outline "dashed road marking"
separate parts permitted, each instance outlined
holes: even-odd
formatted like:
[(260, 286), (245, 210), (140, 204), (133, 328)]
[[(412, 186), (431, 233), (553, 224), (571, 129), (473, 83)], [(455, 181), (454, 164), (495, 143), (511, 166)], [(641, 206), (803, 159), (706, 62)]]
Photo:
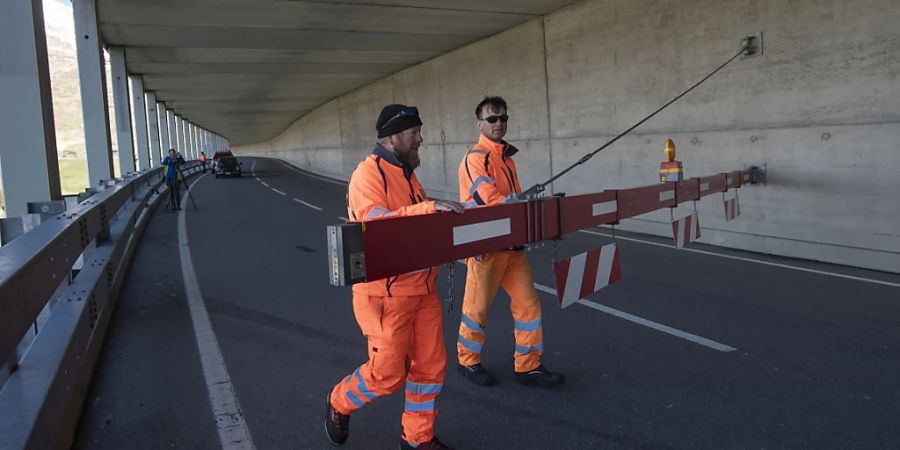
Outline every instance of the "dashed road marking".
[(322, 211), (323, 209), (317, 206), (304, 201), (297, 198), (293, 198), (293, 201), (299, 203), (316, 210), (318, 211)]

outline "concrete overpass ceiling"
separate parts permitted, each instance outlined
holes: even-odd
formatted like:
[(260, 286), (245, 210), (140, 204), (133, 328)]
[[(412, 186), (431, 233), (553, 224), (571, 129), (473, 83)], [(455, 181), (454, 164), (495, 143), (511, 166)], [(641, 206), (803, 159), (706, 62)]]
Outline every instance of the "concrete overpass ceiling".
[(575, 0), (340, 0), (310, 0), (290, 1), (268, 0), (98, 0), (101, 32), (106, 45), (126, 47), (126, 62), (130, 72), (143, 75), (146, 89), (156, 91), (159, 99), (193, 122), (229, 137), (233, 144), (249, 143), (270, 139), (302, 115), (336, 97), (402, 69), (571, 4)]

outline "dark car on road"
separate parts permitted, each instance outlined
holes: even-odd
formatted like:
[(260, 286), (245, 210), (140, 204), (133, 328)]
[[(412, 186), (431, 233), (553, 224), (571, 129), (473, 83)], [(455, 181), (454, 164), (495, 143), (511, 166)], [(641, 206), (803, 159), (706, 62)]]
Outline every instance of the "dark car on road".
[(242, 170), (241, 165), (235, 157), (222, 157), (217, 160), (215, 167), (215, 177), (218, 178), (221, 176), (231, 176), (242, 177)]

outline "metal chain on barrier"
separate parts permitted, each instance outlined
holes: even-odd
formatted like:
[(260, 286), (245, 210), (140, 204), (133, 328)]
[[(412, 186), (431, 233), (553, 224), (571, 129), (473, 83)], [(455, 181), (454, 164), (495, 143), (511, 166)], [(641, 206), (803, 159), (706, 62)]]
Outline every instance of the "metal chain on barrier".
[(448, 314), (450, 318), (453, 318), (454, 303), (455, 291), (455, 277), (454, 268), (456, 263), (457, 262), (453, 261), (449, 263), (448, 282), (448, 296), (446, 300), (448, 307)]

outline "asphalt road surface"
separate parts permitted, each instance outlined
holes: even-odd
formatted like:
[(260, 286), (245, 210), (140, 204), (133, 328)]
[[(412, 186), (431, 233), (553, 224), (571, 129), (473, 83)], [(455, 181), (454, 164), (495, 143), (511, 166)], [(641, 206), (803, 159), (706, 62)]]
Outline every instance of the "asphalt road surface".
[[(457, 449), (654, 449), (900, 448), (900, 276), (703, 246), (677, 252), (666, 239), (618, 232), (623, 280), (581, 304), (561, 310), (554, 295), (550, 245), (528, 253), (544, 304), (545, 365), (567, 375), (567, 382), (556, 390), (518, 385), (513, 381), (513, 326), (505, 293), (490, 311), (483, 361), (500, 383), (489, 388), (472, 385), (456, 373), (455, 346), (466, 267), (455, 265), (455, 313), (443, 315), (449, 367), (438, 407), (437, 436)], [(192, 191), (199, 210), (185, 204), (186, 244), (215, 339), (202, 346), (217, 345), (250, 437), (256, 449), (330, 449), (323, 430), (323, 399), (329, 389), (366, 359), (365, 342), (353, 318), (349, 289), (331, 287), (327, 280), (325, 227), (346, 217), (345, 185), (307, 175), (275, 159), (240, 158), (247, 176), (237, 179), (197, 178)], [(179, 250), (178, 214), (160, 208), (152, 217), (125, 284), (90, 388), (74, 449), (222, 449), (203, 368), (207, 358), (198, 347)], [(402, 394), (380, 399), (353, 415), (347, 449), (395, 449), (399, 443)], [(614, 241), (603, 229), (569, 235), (556, 250), (561, 257)], [(446, 266), (438, 280), (443, 298), (448, 289)]]

